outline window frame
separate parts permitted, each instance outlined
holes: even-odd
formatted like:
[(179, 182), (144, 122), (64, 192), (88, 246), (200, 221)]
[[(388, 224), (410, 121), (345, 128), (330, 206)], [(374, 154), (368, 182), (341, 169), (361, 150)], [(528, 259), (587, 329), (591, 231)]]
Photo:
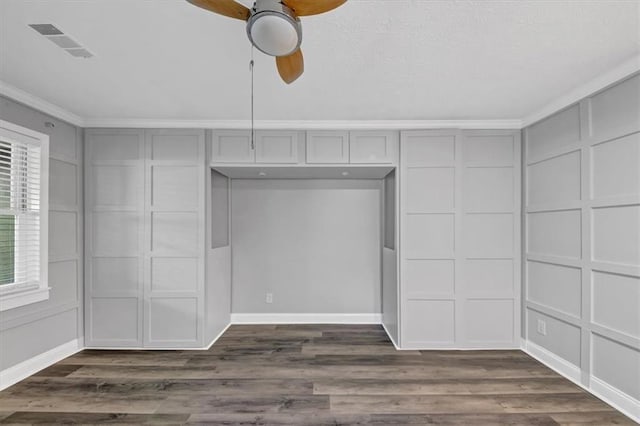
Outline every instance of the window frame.
[[(0, 285), (0, 312), (49, 299), (50, 288), (48, 281), (48, 235), (49, 158), (49, 136), (0, 119), (0, 139), (9, 142), (34, 145), (40, 148), (40, 189), (39, 210), (40, 232), (39, 247), (40, 261), (39, 280), (36, 285), (25, 287), (15, 283)], [(16, 240), (14, 248), (14, 258), (18, 260), (20, 253), (20, 247), (24, 247), (24, 242)]]

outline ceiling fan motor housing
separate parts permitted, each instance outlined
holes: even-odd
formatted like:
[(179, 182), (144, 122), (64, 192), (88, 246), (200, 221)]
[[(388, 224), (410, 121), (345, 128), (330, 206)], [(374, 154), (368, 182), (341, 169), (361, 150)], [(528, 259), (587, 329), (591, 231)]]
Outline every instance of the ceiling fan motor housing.
[(298, 50), (302, 41), (302, 29), (300, 21), (292, 10), (280, 1), (276, 0), (256, 0), (247, 23), (247, 33), (250, 40), (257, 49), (270, 56), (287, 56)]

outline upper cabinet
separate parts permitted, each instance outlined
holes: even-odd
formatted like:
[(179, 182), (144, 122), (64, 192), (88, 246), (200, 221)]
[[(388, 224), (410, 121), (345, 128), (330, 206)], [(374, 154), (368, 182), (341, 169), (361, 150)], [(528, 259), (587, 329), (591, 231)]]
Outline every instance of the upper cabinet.
[(291, 165), (370, 164), (396, 164), (398, 155), (399, 132), (391, 131), (352, 131), (330, 130), (299, 131), (293, 130), (256, 130), (253, 138), (250, 130), (214, 130), (211, 134), (211, 164), (236, 164)]
[(349, 136), (350, 144), (350, 163), (355, 164), (384, 164), (393, 163), (395, 159), (398, 142), (398, 137), (397, 132), (387, 131), (352, 131)]
[(306, 156), (306, 162), (310, 164), (332, 164), (349, 163), (349, 132), (345, 131), (307, 131)]
[(299, 132), (295, 131), (257, 131), (255, 134), (255, 163), (262, 163), (289, 164), (298, 163), (298, 148)]
[(251, 163), (255, 162), (255, 150), (253, 149), (250, 131), (237, 131), (214, 131), (212, 137), (212, 142), (211, 163)]
[(398, 147), (398, 132), (390, 131), (308, 131), (307, 135), (306, 154), (306, 163), (311, 164), (392, 164), (396, 162)]
[(298, 144), (301, 137), (299, 131), (255, 131), (253, 142), (250, 130), (227, 130), (219, 131), (212, 131), (212, 140), (211, 163), (250, 163), (293, 164), (298, 163)]

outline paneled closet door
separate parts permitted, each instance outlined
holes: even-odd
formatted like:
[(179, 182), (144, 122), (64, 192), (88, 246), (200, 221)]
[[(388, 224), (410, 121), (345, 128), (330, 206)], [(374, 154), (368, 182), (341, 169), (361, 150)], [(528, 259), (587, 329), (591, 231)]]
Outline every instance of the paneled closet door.
[(144, 204), (144, 134), (142, 130), (88, 129), (85, 134), (86, 139), (85, 158), (86, 175), (85, 186), (85, 279), (86, 283), (85, 302), (85, 344), (90, 347), (142, 347), (142, 302), (144, 226), (143, 220)]
[(205, 224), (204, 187), (205, 183), (204, 164), (204, 130), (147, 130), (146, 135), (146, 152), (145, 239), (144, 332), (144, 347), (164, 347), (168, 348), (201, 347), (203, 342)]
[(519, 199), (520, 165), (520, 140), (518, 131), (502, 130), (442, 130), (403, 132), (401, 144), (401, 299), (401, 346), (408, 349), (453, 348), (518, 348), (520, 274), (519, 264), (520, 236), (520, 203)]

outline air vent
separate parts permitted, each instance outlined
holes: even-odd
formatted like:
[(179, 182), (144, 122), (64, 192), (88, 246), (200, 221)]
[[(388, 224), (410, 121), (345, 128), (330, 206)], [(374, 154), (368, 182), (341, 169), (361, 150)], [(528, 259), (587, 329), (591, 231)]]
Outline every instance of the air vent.
[(39, 33), (45, 36), (60, 35), (64, 33), (61, 31), (56, 27), (52, 24), (30, 24), (29, 26), (35, 30)]
[(89, 58), (93, 56), (92, 53), (87, 50), (83, 48), (78, 48), (80, 49), (66, 49), (68, 53), (70, 53), (72, 56), (85, 58)]
[(30, 24), (29, 26), (64, 50), (72, 56), (82, 58), (89, 58), (93, 56), (93, 54), (69, 36), (64, 34), (59, 28), (52, 24)]

